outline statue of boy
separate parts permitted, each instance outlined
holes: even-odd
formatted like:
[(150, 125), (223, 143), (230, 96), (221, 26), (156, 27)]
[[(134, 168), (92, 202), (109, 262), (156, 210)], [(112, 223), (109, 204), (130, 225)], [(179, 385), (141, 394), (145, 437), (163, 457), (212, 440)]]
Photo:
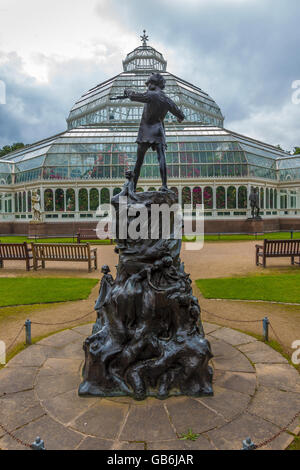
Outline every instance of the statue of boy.
[(257, 192), (257, 188), (252, 188), (251, 191), (249, 198), (251, 210), (252, 218), (260, 218), (259, 214), (260, 210), (259, 203), (259, 193)]
[(135, 101), (145, 103), (139, 129), (138, 136), (136, 141), (138, 144), (136, 164), (134, 170), (134, 190), (136, 188), (144, 158), (147, 151), (150, 147), (155, 151), (156, 149), (160, 169), (160, 173), (162, 181), (162, 186), (161, 190), (167, 191), (167, 172), (165, 155), (166, 143), (164, 123), (165, 116), (169, 112), (177, 117), (178, 122), (184, 121), (184, 115), (174, 102), (163, 92), (165, 85), (165, 80), (163, 76), (157, 73), (153, 73), (146, 82), (148, 89), (146, 93), (137, 93), (127, 88), (124, 93), (124, 97), (128, 97), (131, 101)]

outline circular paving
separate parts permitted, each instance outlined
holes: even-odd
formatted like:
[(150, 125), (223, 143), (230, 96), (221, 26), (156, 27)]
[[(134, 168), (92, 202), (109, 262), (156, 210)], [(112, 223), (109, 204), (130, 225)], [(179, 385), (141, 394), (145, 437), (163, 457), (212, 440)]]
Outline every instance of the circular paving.
[[(212, 363), (214, 370), (214, 396), (202, 398), (176, 397), (161, 401), (151, 397), (139, 403), (130, 398), (96, 398), (78, 397), (77, 392), (84, 358), (82, 347), (85, 337), (91, 334), (91, 325), (76, 327), (51, 336), (28, 348), (13, 358), (0, 373), (0, 423), (17, 438), (29, 444), (39, 435), (44, 441), (47, 449), (164, 450), (194, 450), (241, 449), (242, 440), (250, 436), (256, 445), (277, 434), (300, 409), (300, 378), (296, 370), (288, 364), (287, 360), (268, 346), (247, 335), (216, 325), (204, 323), (206, 334), (211, 343), (214, 356)], [(283, 450), (293, 441), (293, 435), (284, 432), (263, 448)], [(25, 447), (0, 428), (0, 449), (25, 449)], [(187, 433), (189, 429), (199, 436), (195, 441), (179, 439), (181, 435)], [(289, 427), (289, 432), (299, 434), (299, 418)]]

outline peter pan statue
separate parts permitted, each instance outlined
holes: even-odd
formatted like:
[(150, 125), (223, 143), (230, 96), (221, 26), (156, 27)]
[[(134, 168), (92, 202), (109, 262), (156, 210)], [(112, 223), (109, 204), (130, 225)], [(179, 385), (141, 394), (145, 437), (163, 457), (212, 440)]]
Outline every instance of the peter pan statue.
[(138, 136), (136, 141), (138, 144), (136, 164), (134, 170), (134, 189), (135, 191), (146, 152), (150, 148), (157, 153), (162, 183), (161, 191), (167, 191), (167, 173), (165, 151), (167, 146), (166, 141), (164, 123), (165, 116), (169, 112), (173, 114), (180, 123), (184, 120), (184, 115), (174, 102), (163, 92), (165, 85), (165, 79), (160, 73), (153, 73), (145, 83), (148, 89), (145, 93), (138, 93), (129, 89), (125, 89), (124, 96), (111, 99), (129, 98), (132, 101), (145, 103), (139, 129)]

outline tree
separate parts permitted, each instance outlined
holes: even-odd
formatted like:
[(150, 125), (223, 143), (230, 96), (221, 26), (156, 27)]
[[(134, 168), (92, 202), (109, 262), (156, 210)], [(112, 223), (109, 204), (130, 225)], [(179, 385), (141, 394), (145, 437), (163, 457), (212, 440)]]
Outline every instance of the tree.
[(3, 149), (0, 149), (0, 158), (3, 157), (11, 152), (16, 151), (16, 150), (24, 148), (26, 145), (23, 143), (17, 142), (19, 143), (14, 143), (10, 146), (11, 145), (6, 145), (1, 148)]
[(294, 150), (294, 155), (299, 155), (300, 153), (300, 147), (295, 147)]

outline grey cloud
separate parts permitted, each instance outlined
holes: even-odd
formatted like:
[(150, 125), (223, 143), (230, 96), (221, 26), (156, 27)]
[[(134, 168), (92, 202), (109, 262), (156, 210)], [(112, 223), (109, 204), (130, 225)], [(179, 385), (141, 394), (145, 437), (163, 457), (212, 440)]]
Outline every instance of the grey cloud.
[(70, 60), (62, 63), (49, 59), (49, 79), (47, 83), (37, 81), (23, 72), (21, 57), (15, 54), (8, 54), (6, 63), (1, 66), (0, 78), (6, 83), (6, 105), (0, 105), (0, 146), (17, 141), (21, 141), (25, 143), (31, 143), (66, 130), (66, 118), (70, 109), (83, 93), (106, 78), (106, 74), (94, 60)]

